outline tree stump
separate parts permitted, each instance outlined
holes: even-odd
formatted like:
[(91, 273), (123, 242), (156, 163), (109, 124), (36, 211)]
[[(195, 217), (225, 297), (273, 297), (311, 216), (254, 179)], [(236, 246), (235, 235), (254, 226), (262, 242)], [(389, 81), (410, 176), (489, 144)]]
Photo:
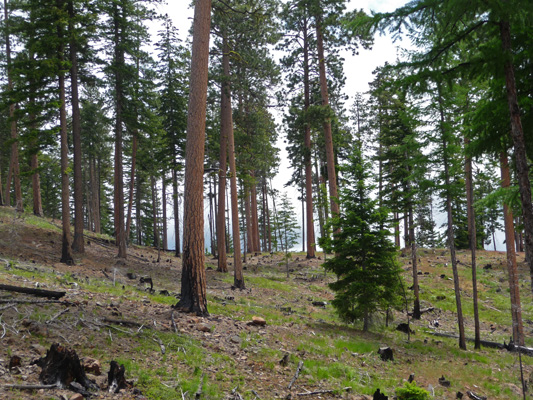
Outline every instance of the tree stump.
[(379, 347), (378, 353), (383, 361), (393, 361), (394, 359), (393, 354), (393, 350), (389, 347), (381, 347), (380, 349)]
[(108, 373), (108, 393), (118, 393), (122, 389), (128, 387), (128, 383), (127, 382), (124, 375), (125, 373), (125, 369), (124, 365), (120, 365), (115, 361), (110, 361), (110, 369)]
[(68, 388), (72, 382), (76, 382), (88, 389), (97, 389), (96, 384), (88, 379), (77, 355), (75, 351), (62, 346), (56, 343), (51, 346), (50, 350), (48, 350), (46, 356), (32, 362), (42, 368), (39, 378), (40, 382), (46, 385), (56, 384), (62, 388)]

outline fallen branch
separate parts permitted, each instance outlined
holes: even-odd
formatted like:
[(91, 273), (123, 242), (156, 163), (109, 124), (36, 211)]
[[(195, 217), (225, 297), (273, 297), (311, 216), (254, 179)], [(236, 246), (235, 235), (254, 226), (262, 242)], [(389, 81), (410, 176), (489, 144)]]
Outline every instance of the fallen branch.
[(50, 319), (46, 321), (46, 324), (49, 324), (56, 320), (57, 318), (66, 313), (69, 311), (69, 308), (67, 308), (63, 310), (55, 315)]
[(303, 361), (300, 361), (298, 364), (298, 366), (295, 374), (288, 386), (288, 389), (291, 389), (294, 383), (298, 377), (303, 367)]
[(58, 387), (58, 385), (57, 384), (45, 385), (29, 385), (19, 384), (21, 385), (15, 384), (9, 384), (2, 387), (9, 389), (28, 390), (53, 389)]
[(0, 306), (0, 311), (3, 311), (12, 307), (14, 307), (17, 305), (12, 302), (9, 302), (11, 303), (5, 306), (1, 307)]
[[(422, 314), (433, 311), (436, 308), (432, 307), (427, 307), (429, 308), (425, 308), (420, 310), (420, 314)], [(411, 316), (414, 314), (412, 312), (408, 312), (408, 315)]]
[(317, 391), (301, 393), (297, 393), (296, 395), (301, 397), (306, 396), (311, 396), (323, 394), (333, 393), (335, 391), (333, 390), (319, 390)]
[[(12, 304), (10, 303), (17, 304), (62, 304), (67, 306), (76, 304), (71, 302), (63, 300), (42, 300), (20, 299), (0, 299), (0, 304), (6, 304), (4, 303)], [(5, 307), (8, 308), (10, 307)]]
[(57, 299), (64, 296), (67, 293), (63, 291), (51, 291), (42, 289), (22, 287), (0, 284), (0, 290), (21, 293), (29, 294), (41, 297), (52, 298)]

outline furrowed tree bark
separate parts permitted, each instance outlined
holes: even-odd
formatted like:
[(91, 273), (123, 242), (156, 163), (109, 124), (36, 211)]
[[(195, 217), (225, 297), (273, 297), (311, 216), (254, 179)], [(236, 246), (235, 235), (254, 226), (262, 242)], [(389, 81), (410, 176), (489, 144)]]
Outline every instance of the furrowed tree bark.
[(503, 50), (506, 57), (504, 67), (507, 98), (510, 113), (511, 135), (513, 141), (514, 153), (516, 165), (518, 182), (522, 208), (522, 214), (524, 225), (524, 232), (526, 258), (529, 264), (530, 274), (531, 291), (533, 291), (533, 208), (527, 156), (525, 146), (525, 141), (521, 119), (517, 93), (511, 48), (511, 34), (509, 21), (500, 21), (500, 32)]
[[(327, 118), (323, 125), (324, 129), (326, 153), (328, 180), (330, 196), (330, 205), (332, 215), (338, 215), (339, 211), (335, 158), (331, 123), (331, 119)], [(324, 107), (329, 109), (329, 98), (327, 82), (325, 59), (324, 52), (322, 28), (322, 19), (320, 15), (315, 16), (317, 49), (319, 64), (320, 88), (321, 88), (322, 104)]]
[[(307, 259), (311, 259), (316, 257), (315, 248), (315, 241), (313, 207), (312, 169), (311, 158), (312, 149), (311, 136), (311, 130), (310, 123), (306, 120), (305, 127), (304, 138), (305, 152), (304, 156), (305, 172), (305, 200), (306, 204), (307, 242)], [(304, 46), (303, 50), (304, 62), (303, 68), (304, 70), (304, 109), (307, 114), (310, 106), (309, 57), (309, 35), (307, 29), (309, 23), (306, 16), (303, 23), (303, 40)]]
[(119, 5), (115, 3), (114, 10), (114, 58), (115, 69), (114, 73), (115, 83), (115, 145), (114, 176), (114, 223), (116, 242), (118, 249), (118, 258), (127, 258), (124, 213), (123, 168), (123, 137), (122, 133), (123, 115), (123, 82), (122, 69), (125, 63), (124, 58), (124, 50), (123, 46), (124, 38), (124, 29), (121, 25), (122, 16), (120, 14)]
[[(23, 208), (22, 194), (20, 180), (20, 173), (17, 124), (15, 117), (15, 103), (10, 100), (9, 108), (10, 128), (11, 138), (13, 142), (11, 146), (11, 156), (6, 183), (5, 198), (6, 205), (10, 205), (11, 180), (14, 179), (15, 197), (15, 206), (16, 210), (22, 212)], [(8, 81), (8, 90), (10, 93), (13, 89), (11, 53), (10, 38), (10, 30), (8, 10), (8, 4), (7, 0), (4, 0), (5, 48), (6, 46), (6, 69)]]
[(183, 261), (181, 285), (181, 298), (177, 306), (183, 310), (201, 315), (207, 315), (206, 280), (204, 262), (204, 241), (203, 182), (207, 91), (208, 77), (209, 42), (211, 18), (211, 0), (197, 0), (195, 6), (191, 65), (195, 66), (191, 71), (189, 104), (188, 108), (184, 203), (184, 228)]
[(229, 58), (229, 47), (227, 42), (226, 33), (223, 33), (223, 53), (222, 57), (223, 73), (223, 81), (221, 87), (221, 132), (220, 137), (219, 180), (218, 205), (219, 209), (217, 215), (217, 237), (218, 265), (217, 272), (228, 272), (227, 262), (226, 243), (225, 214), (225, 208), (226, 200), (225, 195), (226, 185), (227, 163), (228, 131), (232, 128), (232, 114), (231, 105), (229, 75), (230, 71)]
[[(68, 155), (68, 140), (66, 106), (65, 83), (65, 78), (64, 71), (60, 70), (58, 75), (60, 102), (60, 130), (61, 152), (61, 174), (62, 188), (61, 193), (62, 215), (62, 251), (61, 262), (71, 265), (74, 264), (72, 253), (71, 244), (69, 196)], [(61, 43), (63, 39), (62, 25), (58, 25), (57, 30), (58, 40), (60, 43), (58, 47), (59, 68), (63, 68), (64, 51), (64, 47)]]
[[(509, 277), (509, 281), (511, 302), (511, 309), (513, 329), (513, 339), (514, 343), (523, 346), (524, 344), (524, 336), (521, 312), (521, 305), (519, 289), (518, 273), (514, 243), (514, 228), (512, 210), (504, 203), (504, 221), (506, 242), (507, 260), (507, 265)], [(500, 157), (500, 161), (502, 184), (503, 189), (509, 187), (511, 180), (508, 160), (506, 152), (501, 152)]]
[[(481, 349), (481, 344), (479, 315), (478, 304), (477, 275), (476, 255), (477, 241), (474, 206), (474, 198), (472, 176), (472, 161), (471, 157), (467, 156), (465, 158), (465, 180), (467, 199), (468, 234), (469, 238), (471, 254), (473, 294), (474, 317), (475, 327), (475, 349)], [(465, 148), (469, 143), (469, 139), (465, 137)]]
[(75, 13), (73, 1), (69, 0), (67, 4), (69, 16), (69, 25), (68, 27), (70, 39), (70, 58), (71, 66), (70, 70), (71, 78), (71, 96), (72, 118), (73, 156), (74, 188), (74, 234), (72, 246), (74, 251), (80, 253), (84, 253), (84, 240), (83, 233), (84, 227), (83, 204), (83, 189), (82, 166), (81, 131), (81, 120), (79, 104), (78, 83), (78, 75), (77, 44), (73, 25), (74, 23)]

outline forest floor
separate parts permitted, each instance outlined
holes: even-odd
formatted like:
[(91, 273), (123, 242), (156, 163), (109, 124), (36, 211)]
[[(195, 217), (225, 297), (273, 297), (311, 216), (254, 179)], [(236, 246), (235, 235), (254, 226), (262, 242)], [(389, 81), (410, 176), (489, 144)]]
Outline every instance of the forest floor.
[[(469, 341), (467, 351), (459, 350), (457, 340), (434, 336), (435, 332), (457, 334), (455, 300), (449, 254), (445, 249), (419, 249), (422, 308), (435, 307), (410, 325), (414, 332), (409, 341), (406, 334), (395, 330), (398, 324), (407, 321), (405, 314), (397, 313), (387, 327), (384, 318), (375, 318), (370, 332), (363, 332), (360, 325), (345, 325), (337, 317), (330, 303), (334, 296), (328, 285), (336, 277), (324, 273), (322, 253), (316, 260), (306, 260), (303, 254), (293, 254), (289, 264), (289, 278), (281, 254), (248, 256), (245, 272), (246, 291), (232, 290), (233, 279), (230, 260), (230, 273), (217, 273), (215, 259), (206, 257), (209, 317), (203, 318), (173, 310), (180, 287), (181, 261), (170, 253), (162, 253), (161, 261), (157, 262), (157, 250), (134, 246), (129, 248), (127, 261), (119, 261), (110, 238), (88, 235), (84, 255), (75, 255), (75, 266), (60, 264), (61, 234), (58, 221), (17, 214), (10, 208), (0, 207), (0, 284), (66, 291), (60, 302), (42, 303), (42, 298), (0, 290), (0, 399), (72, 399), (73, 391), (56, 389), (23, 390), (6, 388), (9, 384), (39, 384), (40, 367), (30, 363), (43, 356), (53, 343), (60, 343), (74, 350), (85, 365), (98, 365), (87, 375), (103, 389), (91, 398), (102, 399), (283, 399), (287, 398), (318, 399), (370, 399), (377, 388), (389, 396), (413, 373), (418, 386), (428, 389), (436, 399), (455, 399), (460, 391), (468, 399), (467, 391), (492, 399), (522, 399), (519, 354), (500, 349), (475, 350)], [(478, 255), (478, 280), (482, 339), (502, 343), (511, 337), (511, 312), (504, 252), (480, 251)], [(467, 337), (474, 337), (470, 252), (458, 251), (458, 257)], [(533, 305), (527, 268), (519, 254), (520, 281), (526, 346), (533, 346)], [(107, 394), (107, 373), (111, 359), (124, 364), (130, 387), (117, 394)], [(533, 357), (522, 355), (524, 380), (533, 382)], [(377, 352), (381, 346), (390, 346), (394, 352), (394, 361), (382, 361)], [(411, 286), (411, 269), (408, 257), (402, 257), (405, 280)], [(266, 319), (266, 326), (252, 325), (254, 315)], [(140, 277), (151, 277), (154, 291), (140, 281)], [(13, 356), (20, 356), (20, 365), (8, 368)], [(289, 390), (301, 360), (304, 366)], [(442, 375), (451, 383), (447, 387), (438, 382)]]

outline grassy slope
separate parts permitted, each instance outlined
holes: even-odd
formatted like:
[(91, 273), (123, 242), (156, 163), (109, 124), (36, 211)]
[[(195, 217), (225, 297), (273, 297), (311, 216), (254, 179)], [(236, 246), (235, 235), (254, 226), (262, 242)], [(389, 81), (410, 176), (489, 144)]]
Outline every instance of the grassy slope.
[[(255, 399), (254, 391), (264, 399), (286, 397), (288, 385), (301, 359), (305, 366), (293, 392), (333, 389), (338, 397), (357, 398), (359, 394), (372, 394), (377, 387), (389, 395), (413, 372), (420, 387), (433, 386), (436, 399), (454, 399), (456, 392), (470, 390), (493, 399), (521, 399), (518, 358), (516, 354), (490, 349), (474, 350), (470, 342), (468, 351), (459, 351), (455, 340), (433, 337), (430, 321), (439, 319), (442, 331), (455, 332), (453, 284), (447, 251), (441, 250), (420, 250), (421, 270), (430, 273), (420, 278), (422, 305), (437, 308), (413, 323), (416, 333), (408, 343), (406, 335), (393, 330), (397, 323), (406, 321), (401, 315), (387, 328), (381, 318), (376, 318), (371, 332), (363, 333), (360, 327), (342, 324), (329, 305), (325, 308), (314, 307), (310, 300), (330, 300), (333, 295), (326, 285), (335, 278), (325, 275), (319, 264), (294, 260), (290, 267), (295, 270), (288, 279), (284, 268), (267, 257), (256, 260), (256, 264), (245, 271), (247, 292), (230, 291), (232, 276), (209, 273), (208, 295), (211, 318), (198, 320), (190, 316), (179, 315), (179, 332), (161, 328), (137, 332), (133, 329), (90, 329), (76, 324), (82, 338), (73, 343), (81, 345), (76, 350), (83, 356), (91, 356), (101, 360), (117, 359), (126, 365), (127, 375), (150, 399), (174, 399), (186, 392), (194, 394), (202, 380), (204, 398), (224, 398), (235, 386), (245, 399)], [(51, 288), (68, 288), (77, 282), (85, 306), (83, 312), (96, 317), (102, 311), (95, 303), (118, 304), (124, 319), (135, 319), (144, 307), (150, 315), (160, 313), (162, 326), (168, 321), (174, 298), (158, 295), (140, 294), (138, 287), (125, 281), (123, 289), (97, 273), (81, 278), (81, 272), (74, 275), (40, 263), (29, 269), (28, 263), (15, 257), (8, 257), (11, 268), (0, 266), (0, 283), (12, 282), (42, 283)], [(480, 314), (483, 339), (502, 342), (511, 336), (510, 305), (503, 253), (481, 252), (479, 259)], [(10, 212), (3, 208), (0, 212), (0, 242), (8, 240), (23, 227), (35, 230), (35, 236), (59, 234), (57, 227), (48, 221), (28, 216), (16, 221)], [(471, 274), (468, 267), (469, 252), (459, 252), (463, 307), (467, 321), (467, 336), (473, 337)], [(527, 271), (521, 266), (522, 310), (528, 345), (533, 346), (530, 325), (533, 311)], [(2, 321), (17, 321), (24, 317), (39, 321), (48, 319), (62, 309), (51, 305), (39, 308), (21, 307), (16, 310), (22, 315), (4, 313)], [(16, 335), (8, 330), (5, 340), (12, 336), (13, 348), (22, 349), (36, 342), (47, 347), (53, 341), (48, 335), (34, 334), (17, 341)], [(395, 362), (382, 362), (376, 352), (381, 345), (388, 345), (395, 350)], [(163, 275), (156, 278), (162, 287), (173, 290), (180, 285), (169, 276)], [(255, 315), (265, 318), (268, 323), (266, 328), (247, 327), (245, 323)], [(524, 356), (525, 378), (533, 371), (533, 358)], [(452, 382), (450, 389), (440, 386), (437, 379), (443, 375)], [(281, 367), (278, 362), (287, 352), (290, 356), (288, 367)], [(55, 328), (61, 329), (75, 320), (66, 313), (62, 324)], [(403, 257), (406, 281), (410, 281), (408, 259)], [(201, 323), (207, 324), (211, 332), (199, 332), (196, 328)], [(88, 260), (81, 260), (96, 269), (107, 267)], [(10, 354), (9, 347), (3, 346), (2, 355), (5, 360)], [(166, 355), (161, 354), (159, 340), (166, 346)], [(135, 249), (147, 257), (151, 250)], [(482, 269), (489, 263), (492, 269)]]

